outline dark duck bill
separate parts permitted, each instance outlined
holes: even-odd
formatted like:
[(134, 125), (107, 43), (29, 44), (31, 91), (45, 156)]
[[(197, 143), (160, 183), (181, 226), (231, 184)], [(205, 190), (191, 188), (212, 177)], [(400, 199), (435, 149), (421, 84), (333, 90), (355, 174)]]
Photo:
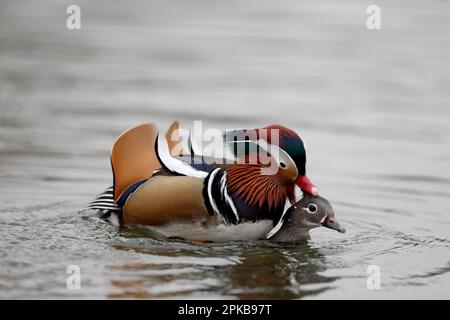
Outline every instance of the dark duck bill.
[(305, 242), (310, 239), (309, 230), (321, 226), (335, 230), (341, 233), (345, 233), (347, 231), (337, 221), (332, 206), (328, 200), (320, 196), (315, 196), (305, 193), (302, 199), (289, 208), (274, 229), (268, 234), (266, 238), (272, 241), (294, 243)]

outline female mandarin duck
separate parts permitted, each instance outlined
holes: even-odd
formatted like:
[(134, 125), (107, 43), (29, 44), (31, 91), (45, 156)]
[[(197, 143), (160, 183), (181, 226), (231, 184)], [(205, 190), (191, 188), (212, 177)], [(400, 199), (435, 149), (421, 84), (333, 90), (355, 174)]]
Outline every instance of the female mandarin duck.
[[(249, 137), (248, 130), (232, 130), (225, 133), (224, 140), (233, 147), (234, 161), (224, 163), (223, 159), (213, 159), (195, 154), (191, 145), (190, 152), (182, 151), (180, 155), (174, 150), (181, 145), (178, 135), (178, 122), (174, 122), (164, 137), (153, 124), (144, 124), (130, 129), (122, 134), (113, 145), (111, 156), (114, 184), (90, 204), (90, 208), (117, 213), (121, 223), (153, 226), (165, 235), (176, 236), (198, 240), (215, 240), (217, 236), (201, 234), (208, 228), (222, 226), (248, 226), (240, 229), (231, 229), (232, 239), (256, 239), (264, 236), (268, 238), (279, 233), (284, 220), (283, 216), (296, 201), (296, 189), (313, 196), (317, 194), (317, 190), (305, 174), (306, 152), (303, 141), (294, 131), (279, 125), (274, 125), (252, 131), (253, 135)], [(262, 161), (262, 153), (268, 155), (268, 161)], [(183, 227), (173, 229), (174, 225)]]

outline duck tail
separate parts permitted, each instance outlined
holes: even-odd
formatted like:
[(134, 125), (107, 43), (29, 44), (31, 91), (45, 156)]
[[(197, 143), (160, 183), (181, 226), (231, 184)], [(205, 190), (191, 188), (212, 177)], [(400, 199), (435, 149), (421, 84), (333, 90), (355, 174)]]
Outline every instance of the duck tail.
[(115, 203), (114, 198), (114, 189), (112, 185), (111, 187), (107, 188), (104, 192), (98, 195), (94, 200), (89, 203), (86, 209), (95, 210), (101, 211), (105, 213), (120, 213), (122, 209)]

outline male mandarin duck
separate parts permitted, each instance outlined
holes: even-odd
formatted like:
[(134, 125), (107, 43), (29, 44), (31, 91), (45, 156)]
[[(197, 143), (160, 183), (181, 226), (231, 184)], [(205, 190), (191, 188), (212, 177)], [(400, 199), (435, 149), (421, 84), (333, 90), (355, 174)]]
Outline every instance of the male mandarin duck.
[[(319, 192), (306, 175), (306, 151), (304, 143), (297, 133), (280, 125), (274, 125), (252, 130), (237, 129), (226, 131), (223, 137), (226, 143), (232, 146), (235, 161), (228, 162), (223, 159), (212, 159), (195, 153), (190, 139), (190, 151), (183, 150), (178, 134), (178, 122), (174, 122), (165, 135), (160, 134), (154, 124), (147, 123), (130, 129), (122, 134), (112, 146), (111, 156), (114, 184), (90, 204), (90, 208), (117, 214), (121, 223), (145, 225), (164, 228), (174, 224), (180, 225), (195, 224), (203, 229), (220, 225), (243, 225), (247, 222), (264, 222), (251, 236), (235, 237), (237, 239), (260, 238), (264, 235), (268, 238), (278, 233), (284, 221), (283, 217), (290, 207), (296, 203), (300, 189), (306, 195), (315, 196)], [(268, 156), (268, 161), (261, 161), (263, 153)]]

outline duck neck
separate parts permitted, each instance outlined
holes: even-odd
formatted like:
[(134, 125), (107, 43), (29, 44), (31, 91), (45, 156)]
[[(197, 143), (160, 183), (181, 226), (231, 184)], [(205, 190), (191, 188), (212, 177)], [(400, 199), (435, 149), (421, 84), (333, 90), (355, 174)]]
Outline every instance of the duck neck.
[(295, 189), (294, 184), (284, 184), (277, 175), (265, 175), (261, 174), (262, 165), (256, 164), (236, 164), (227, 169), (227, 186), (230, 193), (235, 197), (242, 199), (246, 205), (251, 206), (259, 205), (259, 207), (268, 206), (268, 210), (278, 207), (284, 207), (287, 198), (293, 203), (295, 201)]
[(269, 239), (278, 242), (297, 243), (302, 242), (306, 242), (311, 239), (309, 234), (310, 228), (306, 226), (298, 226), (292, 227), (288, 224), (283, 226)]

